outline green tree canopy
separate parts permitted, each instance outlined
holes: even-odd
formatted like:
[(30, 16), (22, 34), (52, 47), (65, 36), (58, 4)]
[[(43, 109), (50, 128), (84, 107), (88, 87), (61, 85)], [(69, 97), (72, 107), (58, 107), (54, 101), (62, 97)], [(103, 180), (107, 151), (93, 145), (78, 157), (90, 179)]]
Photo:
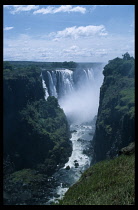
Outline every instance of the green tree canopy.
[(4, 69), (5, 69), (8, 70), (6, 69), (13, 70), (13, 66), (9, 63), (11, 62), (5, 61), (4, 61), (3, 65), (4, 63)]
[(129, 60), (134, 58), (132, 56), (131, 58), (128, 52), (127, 52), (123, 55), (122, 55), (124, 60)]

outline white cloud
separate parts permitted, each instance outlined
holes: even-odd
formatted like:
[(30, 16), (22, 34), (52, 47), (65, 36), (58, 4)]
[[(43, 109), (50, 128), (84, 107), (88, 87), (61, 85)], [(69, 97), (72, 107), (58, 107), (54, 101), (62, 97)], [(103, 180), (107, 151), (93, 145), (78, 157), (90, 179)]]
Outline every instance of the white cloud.
[(71, 54), (74, 55), (79, 53), (80, 51), (79, 47), (75, 45), (74, 45), (70, 47), (66, 49), (67, 48), (63, 49), (63, 53), (65, 53), (67, 55)]
[(65, 56), (68, 58), (72, 58), (71, 57), (74, 59), (77, 59), (81, 57), (84, 57), (82, 58), (86, 57), (87, 57), (87, 58), (91, 56), (90, 51), (89, 53), (89, 49), (84, 48), (84, 49), (75, 50), (69, 49), (65, 49), (62, 51), (61, 52), (62, 57)]
[(54, 8), (52, 7), (48, 7), (46, 8), (42, 8), (33, 12), (33, 14), (39, 14), (37, 13), (46, 14), (52, 13), (52, 12)]
[[(56, 37), (58, 32), (54, 34), (52, 38), (54, 37), (57, 41), (49, 38), (45, 36), (45, 38), (40, 37), (32, 35), (22, 34), (14, 38), (4, 38), (4, 60), (15, 60), (50, 61), (56, 61), (54, 62), (63, 61), (70, 61), (72, 60), (76, 62), (106, 62), (116, 57), (120, 57), (122, 54), (126, 53), (126, 45), (128, 50), (132, 57), (134, 53), (134, 37), (131, 35), (124, 36), (118, 35), (114, 36), (109, 34), (106, 38), (104, 36), (98, 35), (101, 33), (100, 29), (95, 32), (95, 35), (86, 37), (85, 39), (84, 34), (87, 36), (87, 32), (82, 33), (82, 29), (77, 33), (79, 34), (77, 39), (72, 39), (72, 36), (66, 40), (66, 36), (60, 38)], [(71, 32), (73, 33), (74, 28)], [(83, 34), (80, 36), (80, 33)], [(76, 27), (75, 29), (79, 28)], [(119, 46), (119, 48), (116, 47)]]
[(10, 30), (11, 30), (15, 27), (5, 27), (4, 29), (5, 31)]
[(60, 39), (59, 38), (55, 38), (55, 39), (52, 40), (56, 42), (60, 41)]
[(11, 9), (10, 13), (13, 14), (19, 13), (24, 11), (28, 11), (37, 9), (40, 7), (37, 5), (4, 5), (5, 8), (10, 8)]
[(33, 12), (33, 14), (53, 14), (61, 12), (69, 12), (67, 13), (74, 12), (79, 12), (84, 14), (86, 12), (86, 8), (79, 6), (73, 7), (70, 5), (63, 5), (57, 8), (57, 7), (48, 6), (50, 7), (42, 8)]
[(55, 36), (55, 38), (66, 38), (66, 37), (78, 39), (76, 38), (81, 37), (88, 37), (97, 35), (102, 36), (106, 36), (108, 34), (104, 26), (102, 25), (97, 26), (91, 25), (87, 26), (83, 26), (77, 27), (75, 26), (67, 28), (61, 31), (59, 31), (55, 33), (51, 33), (50, 36)]
[(78, 6), (73, 8), (72, 8), (71, 12), (80, 12), (84, 14), (86, 12), (86, 8)]
[(108, 51), (110, 50), (108, 49), (109, 50), (105, 49), (98, 49), (95, 51), (95, 55), (103, 57), (101, 56), (107, 56), (108, 54), (107, 50)]

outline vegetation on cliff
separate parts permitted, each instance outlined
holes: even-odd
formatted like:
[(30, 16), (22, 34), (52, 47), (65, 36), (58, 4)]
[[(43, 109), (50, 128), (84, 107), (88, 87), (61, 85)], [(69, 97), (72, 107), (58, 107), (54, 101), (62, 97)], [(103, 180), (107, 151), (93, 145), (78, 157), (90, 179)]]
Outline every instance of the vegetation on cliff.
[[(20, 66), (12, 65), (8, 62), (4, 62), (3, 85), (3, 94), (4, 116), (4, 142), (3, 140), (4, 161), (3, 165), (4, 169), (4, 192), (6, 193), (10, 192), (8, 197), (5, 202), (9, 204), (16, 204), (20, 199), (15, 191), (16, 196), (12, 196), (14, 190), (18, 184), (19, 178), (21, 183), (25, 173), (28, 180), (30, 179), (28, 189), (34, 186), (38, 184), (41, 192), (42, 189), (42, 184), (45, 179), (45, 176), (49, 176), (53, 174), (57, 168), (57, 164), (60, 168), (68, 159), (71, 153), (72, 148), (70, 140), (70, 133), (66, 117), (63, 111), (60, 107), (56, 98), (54, 97), (48, 97), (46, 102), (44, 98), (44, 91), (42, 85), (42, 78), (40, 77), (41, 71), (39, 67), (33, 66)], [(22, 187), (18, 186), (19, 187), (18, 191), (22, 194)], [(37, 174), (34, 179), (31, 173)], [(22, 183), (21, 186), (25, 184), (27, 183)], [(35, 178), (36, 184), (34, 181)]]
[(18, 68), (14, 69), (12, 65), (11, 68), (7, 61), (4, 65), (4, 109), (4, 159), (9, 155), (13, 163), (15, 170), (30, 167), (38, 167), (37, 163), (38, 164), (45, 163), (45, 172), (52, 173), (56, 166), (58, 164), (66, 161), (71, 152), (71, 147), (69, 141), (69, 130), (67, 121), (65, 116), (63, 110), (59, 107), (57, 99), (53, 97), (49, 97), (46, 102), (44, 99), (44, 92), (40, 75), (40, 69), (32, 66)]
[(94, 154), (93, 162), (104, 160), (104, 159), (114, 157), (121, 148), (125, 146), (131, 142), (135, 140), (134, 131), (134, 121), (135, 117), (134, 113), (135, 105), (134, 96), (135, 92), (134, 87), (134, 59), (128, 53), (124, 54), (122, 59), (120, 58), (116, 58), (112, 60), (105, 66), (103, 71), (104, 77), (103, 85), (100, 90), (100, 99), (98, 112), (96, 124), (96, 129), (95, 134), (93, 140)]
[(135, 157), (134, 153), (130, 155), (122, 155), (111, 160), (106, 160), (99, 162), (92, 166), (84, 172), (79, 181), (71, 187), (69, 189), (66, 193), (63, 199), (59, 201), (58, 205), (134, 205), (135, 201), (135, 170), (134, 172), (135, 164)]
[[(8, 62), (5, 66), (4, 79), (4, 159), (4, 167), (6, 174), (4, 181), (5, 203), (12, 204), (27, 204), (31, 205), (40, 203), (36, 198), (41, 199), (45, 202), (44, 197), (48, 191), (46, 184), (48, 178), (45, 174), (50, 175), (55, 171), (57, 164), (64, 162), (71, 151), (70, 141), (68, 141), (69, 133), (67, 122), (63, 111), (59, 106), (57, 101), (54, 97), (50, 97), (45, 101), (42, 86), (40, 87), (41, 79), (38, 75), (40, 71), (38, 67), (34, 68), (29, 66), (17, 68), (13, 65), (11, 68)], [(127, 53), (121, 58), (116, 58), (110, 61), (104, 68), (104, 81), (100, 91), (100, 100), (96, 124), (96, 129), (93, 141), (93, 146), (94, 152), (93, 163), (97, 163), (83, 173), (79, 181), (66, 192), (65, 196), (59, 203), (59, 205), (134, 205), (135, 186), (134, 179), (135, 158), (134, 154), (117, 156), (120, 149), (126, 146), (131, 142), (135, 140), (134, 125), (135, 116), (134, 112), (135, 108), (134, 93), (134, 58)], [(33, 88), (38, 86), (40, 89), (36, 93)], [(122, 153), (127, 150), (125, 149), (120, 152)], [(17, 195), (20, 191), (20, 196)], [(30, 88), (32, 92), (29, 92)]]

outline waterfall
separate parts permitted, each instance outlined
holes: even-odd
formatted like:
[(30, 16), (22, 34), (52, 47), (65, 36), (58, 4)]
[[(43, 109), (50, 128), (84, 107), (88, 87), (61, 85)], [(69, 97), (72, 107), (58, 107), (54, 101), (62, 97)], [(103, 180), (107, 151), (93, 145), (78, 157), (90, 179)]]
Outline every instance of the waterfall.
[(88, 82), (89, 80), (88, 75), (86, 70), (84, 68), (83, 71), (85, 75), (85, 78)]
[(89, 80), (92, 82), (94, 82), (94, 72), (92, 68), (87, 70), (89, 71), (87, 72)]
[[(44, 85), (43, 86), (45, 89), (46, 88), (48, 95), (53, 96), (57, 97), (55, 98), (60, 98), (72, 92), (74, 88), (73, 75), (73, 71), (66, 69), (62, 70), (48, 71), (46, 71), (48, 82), (48, 87), (50, 88), (47, 88), (45, 84), (45, 88)], [(49, 89), (49, 92), (48, 90)]]
[(73, 71), (66, 69), (64, 70), (56, 70), (56, 74), (60, 75), (59, 76), (59, 97), (65, 96), (65, 95), (70, 93), (72, 92), (74, 88), (73, 89), (74, 84), (73, 79)]
[(94, 83), (94, 79), (95, 81), (94, 76), (94, 72), (92, 68), (87, 68), (89, 69), (83, 69), (84, 74), (84, 78), (82, 78), (83, 80), (84, 81), (88, 83)]
[(87, 64), (82, 64), (82, 67), (81, 65), (73, 71), (68, 69), (45, 70), (42, 71), (43, 78), (45, 82), (45, 91), (47, 91), (46, 95), (53, 96), (54, 96), (59, 99), (58, 100), (59, 104), (64, 111), (69, 121), (78, 123), (81, 123), (89, 121), (97, 114), (99, 100), (99, 96), (100, 86), (102, 82), (103, 78), (102, 72), (103, 68), (103, 65), (99, 64), (92, 64), (88, 66)]
[(53, 82), (56, 89), (57, 83), (57, 74), (56, 76), (55, 71), (52, 71), (52, 76), (51, 74)]
[(57, 97), (57, 93), (54, 81), (53, 80), (51, 73), (48, 71), (47, 71), (49, 79), (50, 93), (51, 96), (53, 96)]
[[(46, 90), (47, 91), (46, 95), (54, 96), (57, 98), (62, 98), (62, 97), (72, 93), (76, 87), (76, 83), (75, 85), (73, 78), (74, 76), (74, 72), (68, 69), (63, 69), (65, 70), (46, 71), (47, 73), (48, 80), (49, 92), (48, 89), (44, 80), (43, 76), (42, 75), (43, 82), (43, 86)], [(81, 74), (77, 76), (80, 77), (78, 82), (80, 83), (79, 86), (81, 86), (81, 82), (83, 84), (91, 82), (95, 82), (94, 81), (93, 69), (92, 68), (90, 69), (84, 69), (79, 72)]]
[(47, 99), (47, 98), (49, 95), (47, 87), (42, 75), (42, 72), (40, 76), (42, 77), (42, 85), (45, 92), (45, 96), (44, 97), (46, 101)]

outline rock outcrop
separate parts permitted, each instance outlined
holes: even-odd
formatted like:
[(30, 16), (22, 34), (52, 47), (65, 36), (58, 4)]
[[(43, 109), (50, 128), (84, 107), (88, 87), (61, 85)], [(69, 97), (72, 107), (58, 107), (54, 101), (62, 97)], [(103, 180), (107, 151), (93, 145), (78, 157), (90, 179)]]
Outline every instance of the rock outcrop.
[(129, 155), (135, 152), (135, 142), (131, 142), (129, 145), (123, 148), (119, 151), (119, 155), (124, 154), (125, 155)]

